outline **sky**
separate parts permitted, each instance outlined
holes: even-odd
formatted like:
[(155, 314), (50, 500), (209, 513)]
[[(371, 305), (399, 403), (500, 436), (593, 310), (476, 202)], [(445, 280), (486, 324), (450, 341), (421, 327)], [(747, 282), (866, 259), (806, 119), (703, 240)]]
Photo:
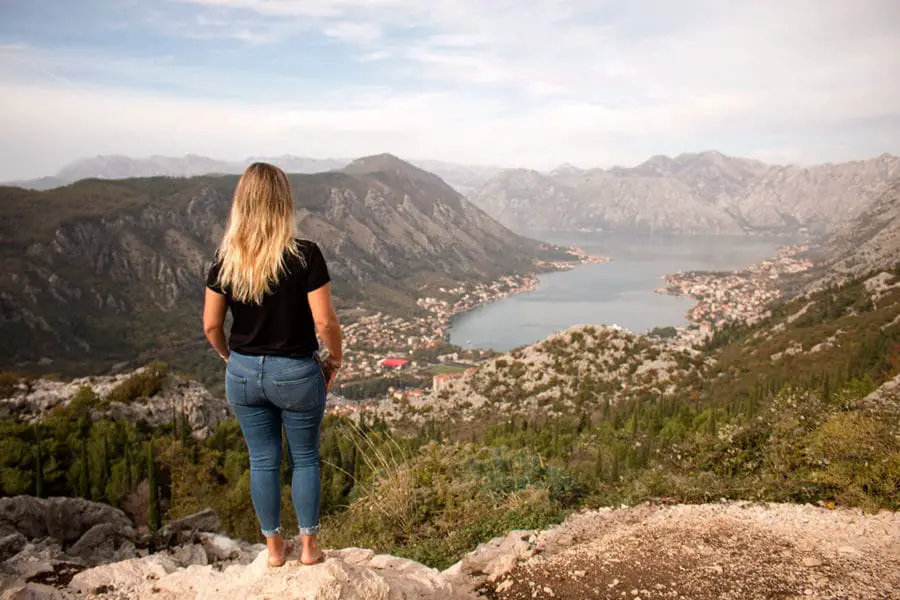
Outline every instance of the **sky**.
[(773, 162), (806, 164), (860, 159), (900, 151), (900, 4), (897, 0), (219, 0), (0, 0), (0, 180), (50, 175), (74, 159), (107, 153), (133, 156), (198, 154), (228, 160), (288, 154), (321, 158), (350, 158), (387, 151), (408, 159), (436, 159), (460, 163), (549, 169), (566, 162), (581, 167), (633, 166), (653, 155), (711, 150)]

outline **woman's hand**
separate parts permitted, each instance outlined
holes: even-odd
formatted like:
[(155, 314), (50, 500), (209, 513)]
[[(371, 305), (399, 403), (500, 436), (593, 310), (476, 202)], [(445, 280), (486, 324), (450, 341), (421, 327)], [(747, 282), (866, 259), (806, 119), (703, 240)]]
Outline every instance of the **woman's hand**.
[(326, 394), (329, 391), (333, 383), (337, 377), (338, 373), (342, 366), (341, 361), (333, 358), (328, 358), (323, 361), (322, 367), (325, 379)]

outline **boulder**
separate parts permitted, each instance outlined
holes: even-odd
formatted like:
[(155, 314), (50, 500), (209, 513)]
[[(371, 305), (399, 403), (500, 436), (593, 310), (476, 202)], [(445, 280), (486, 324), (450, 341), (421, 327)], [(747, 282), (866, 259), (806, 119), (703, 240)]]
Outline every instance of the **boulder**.
[(200, 532), (218, 532), (221, 528), (221, 520), (215, 511), (211, 509), (206, 509), (198, 513), (166, 523), (160, 530), (158, 536), (163, 545), (178, 545), (192, 542), (196, 534)]
[(450, 581), (467, 590), (474, 590), (487, 581), (493, 582), (498, 580), (515, 569), (517, 565), (535, 554), (534, 536), (536, 532), (527, 530), (514, 530), (504, 537), (495, 538), (480, 545), (460, 561), (443, 571), (443, 575)]
[(209, 558), (205, 549), (201, 544), (192, 544), (178, 547), (168, 551), (168, 556), (180, 567), (185, 568), (194, 565), (206, 566), (210, 563)]
[(137, 550), (135, 544), (136, 534), (133, 528), (110, 523), (101, 523), (94, 526), (83, 535), (79, 539), (66, 553), (83, 559), (92, 565), (96, 565), (124, 560), (137, 557)]
[(232, 539), (221, 535), (206, 533), (200, 533), (198, 536), (199, 542), (209, 558), (213, 562), (224, 562), (229, 561), (250, 562), (254, 556), (251, 559), (240, 543)]
[(33, 583), (25, 583), (6, 590), (0, 598), (0, 600), (68, 600), (75, 597), (71, 594), (48, 585)]
[(133, 524), (124, 512), (111, 506), (82, 499), (57, 497), (45, 499), (28, 496), (0, 498), (0, 534), (7, 535), (18, 532), (28, 539), (51, 537), (66, 545), (77, 541), (94, 526), (104, 524), (123, 530), (131, 529)]
[[(154, 583), (177, 570), (178, 566), (172, 558), (162, 554), (155, 554), (138, 559), (133, 559), (92, 568), (75, 575), (71, 581), (70, 587), (84, 594), (91, 594), (98, 590), (109, 592), (115, 591), (130, 597), (140, 598), (145, 596), (133, 593), (149, 582)], [(151, 596), (150, 589), (146, 595)], [(185, 589), (186, 594), (190, 593)]]
[(4, 561), (17, 554), (25, 547), (28, 542), (27, 538), (19, 532), (11, 533), (0, 538), (0, 561)]

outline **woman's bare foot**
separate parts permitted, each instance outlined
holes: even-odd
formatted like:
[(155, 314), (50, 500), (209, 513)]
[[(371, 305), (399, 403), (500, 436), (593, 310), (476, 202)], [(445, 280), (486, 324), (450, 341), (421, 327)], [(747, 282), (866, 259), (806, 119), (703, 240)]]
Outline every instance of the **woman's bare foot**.
[(301, 535), (302, 547), (300, 562), (305, 565), (312, 565), (324, 561), (324, 554), (317, 546), (317, 535)]
[(281, 567), (286, 561), (287, 555), (291, 552), (292, 548), (291, 542), (287, 542), (280, 536), (273, 536), (266, 539), (268, 554), (268, 565), (272, 567)]

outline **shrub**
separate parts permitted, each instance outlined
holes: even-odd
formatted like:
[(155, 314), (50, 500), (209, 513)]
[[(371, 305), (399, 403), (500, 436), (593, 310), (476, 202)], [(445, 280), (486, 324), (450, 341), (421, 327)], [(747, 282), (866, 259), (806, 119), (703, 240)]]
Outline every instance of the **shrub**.
[(584, 493), (573, 477), (560, 468), (547, 466), (539, 457), (524, 450), (513, 451), (505, 448), (478, 448), (469, 444), (431, 444), (423, 447), (417, 455), (405, 463), (383, 464), (377, 477), (361, 490), (357, 499), (345, 512), (327, 519), (323, 528), (323, 543), (333, 546), (350, 545), (363, 546), (415, 559), (435, 568), (446, 568), (481, 542), (516, 528), (539, 528), (560, 520)]
[(0, 373), (0, 398), (8, 398), (15, 394), (20, 384), (29, 382), (29, 378), (24, 374), (16, 372), (5, 371)]
[(90, 386), (82, 386), (76, 393), (70, 402), (68, 407), (75, 415), (90, 414), (91, 410), (97, 408), (101, 408), (107, 404), (94, 391)]
[(811, 459), (819, 465), (810, 476), (813, 480), (826, 486), (833, 499), (841, 503), (871, 508), (890, 507), (895, 510), (900, 507), (900, 442), (894, 429), (884, 420), (853, 411), (834, 414), (823, 423), (810, 437), (809, 450)]
[(111, 402), (129, 403), (141, 398), (148, 398), (154, 396), (162, 390), (168, 375), (168, 367), (163, 363), (154, 360), (146, 369), (136, 372), (120, 383), (110, 393), (107, 399)]

